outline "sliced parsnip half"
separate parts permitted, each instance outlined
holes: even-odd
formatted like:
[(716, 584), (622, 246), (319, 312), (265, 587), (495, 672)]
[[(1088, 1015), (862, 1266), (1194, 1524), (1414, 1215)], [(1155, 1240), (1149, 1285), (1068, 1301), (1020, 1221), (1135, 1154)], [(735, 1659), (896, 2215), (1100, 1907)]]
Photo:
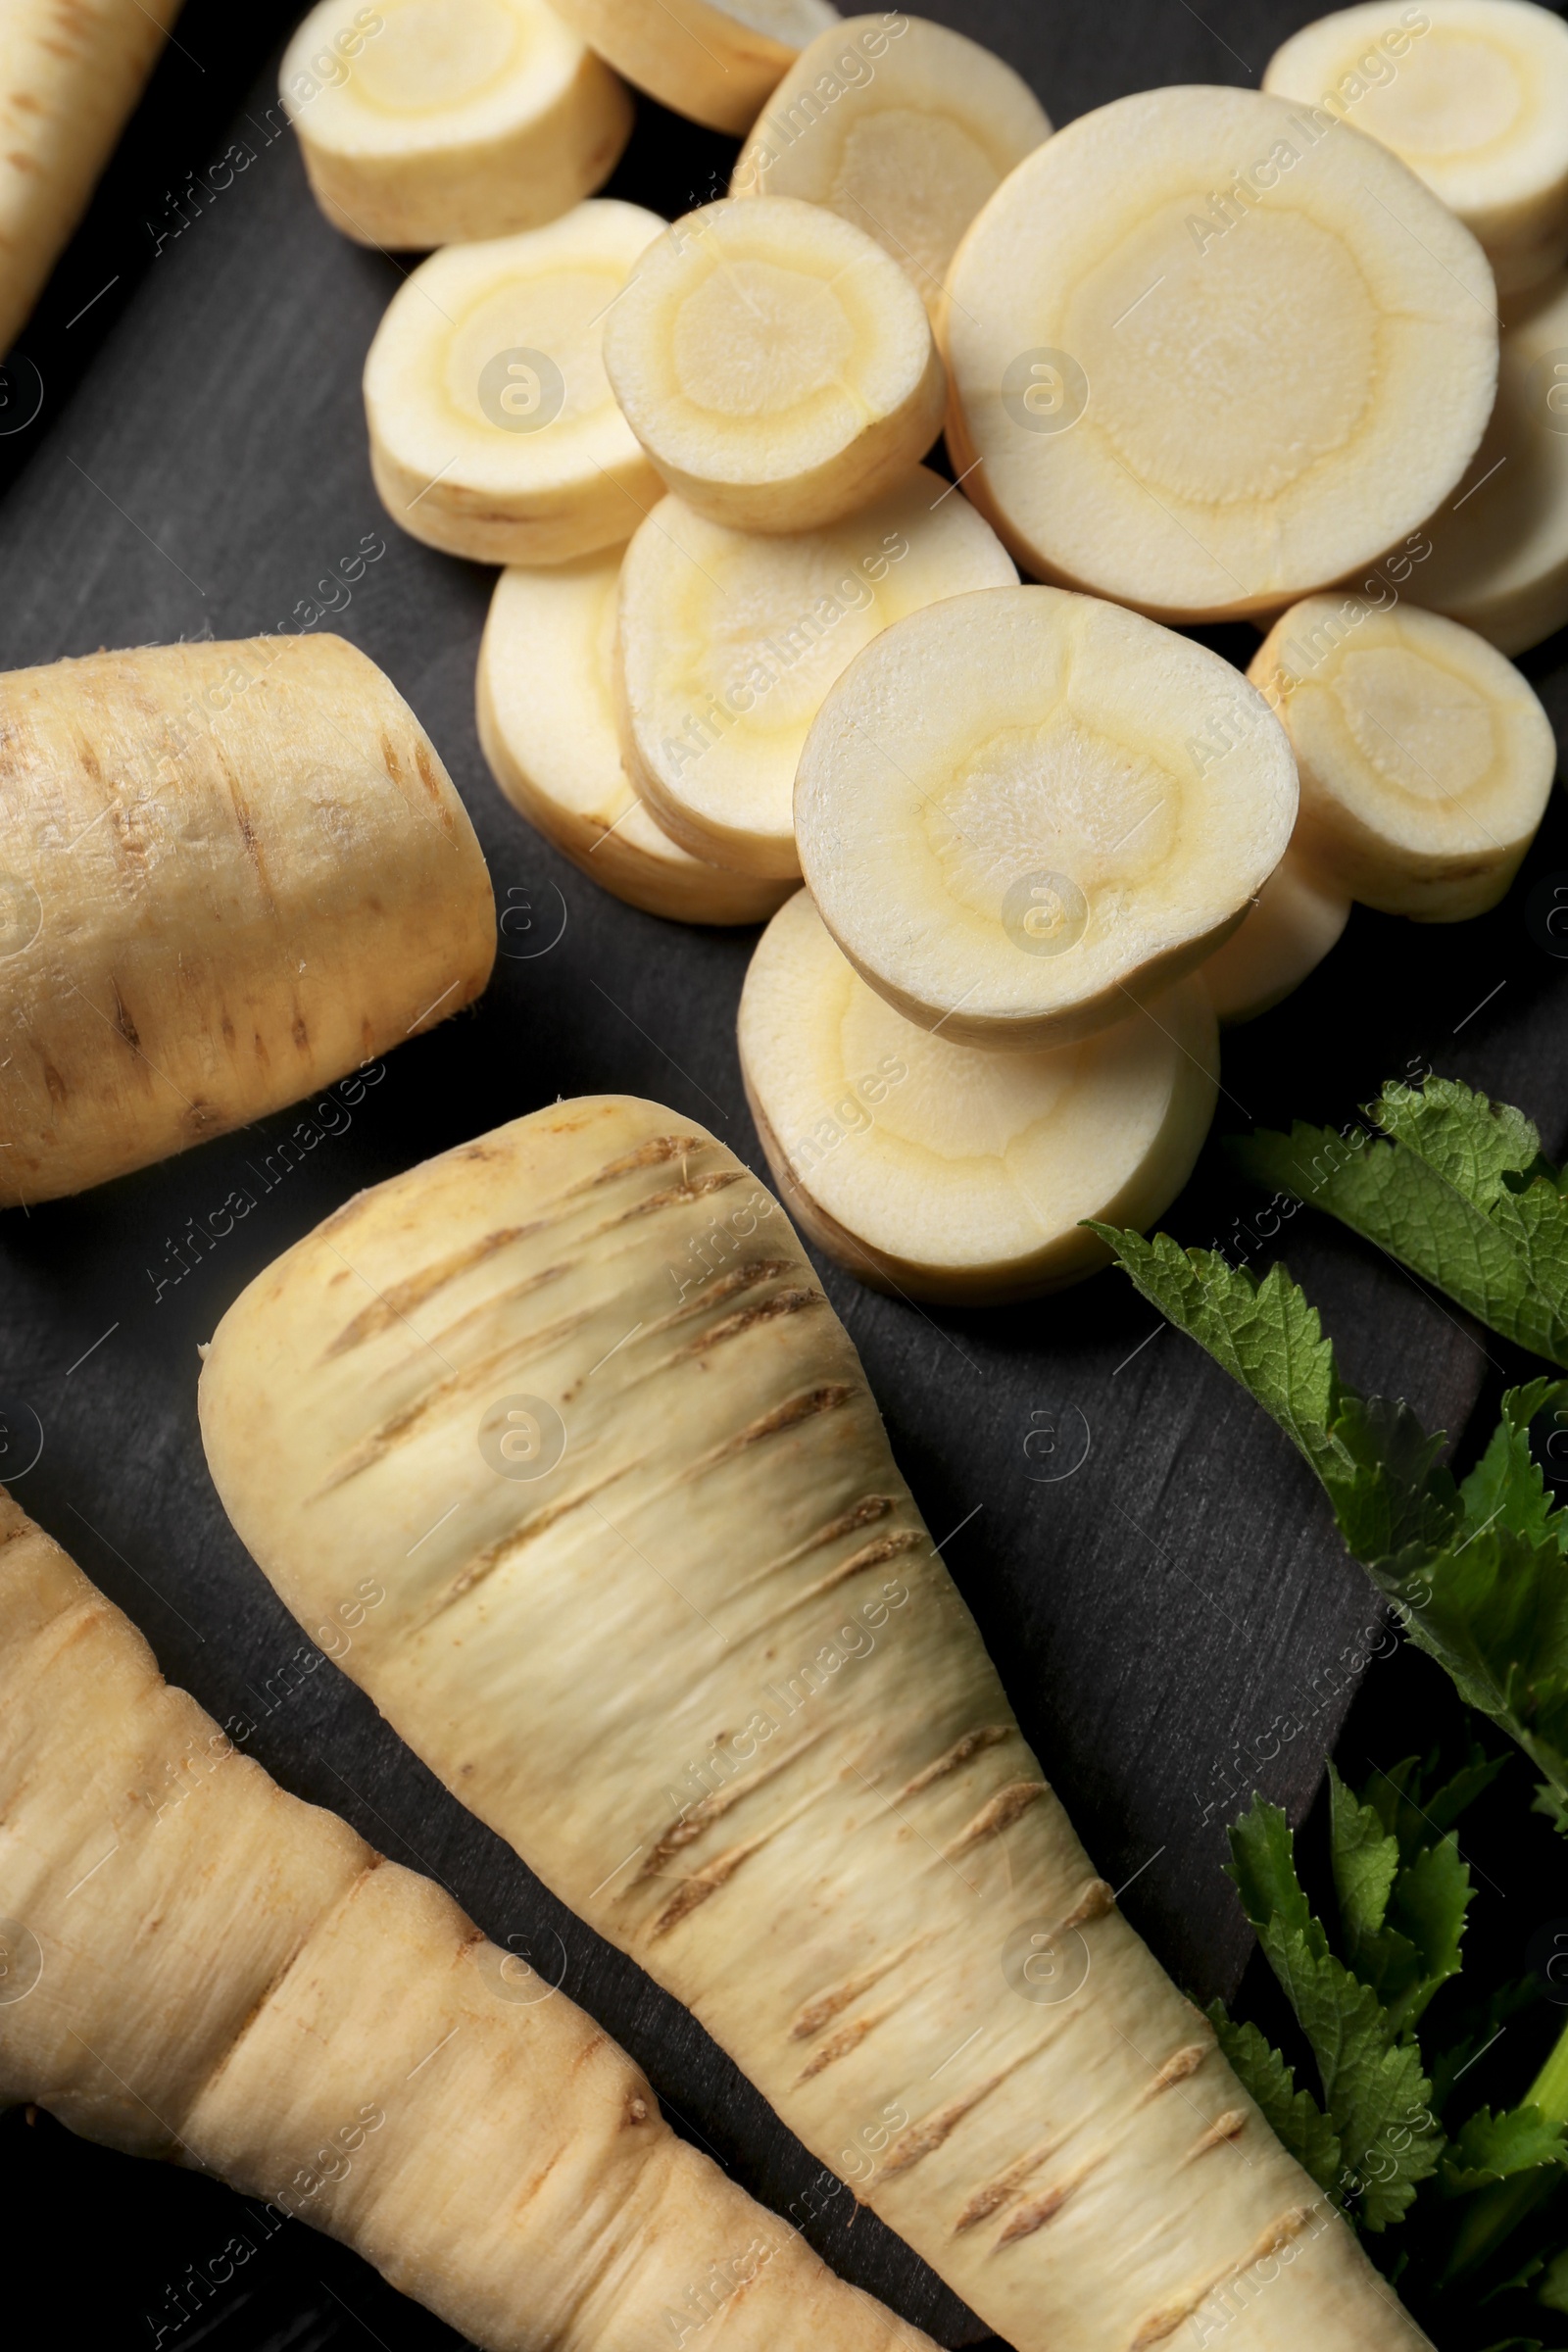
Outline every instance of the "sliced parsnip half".
[(1568, 278), (1562, 278), (1503, 328), (1497, 401), (1482, 445), (1453, 497), (1428, 527), (1433, 554), (1418, 577), (1424, 603), (1466, 624), (1509, 656), (1525, 652), (1568, 622)]
[(555, 0), (564, 18), (630, 81), (674, 111), (714, 129), (743, 135), (768, 94), (805, 44), (838, 19), (830, 0)]
[(1568, 254), (1568, 28), (1557, 15), (1527, 0), (1424, 0), (1419, 8), (1375, 0), (1323, 18), (1293, 35), (1268, 63), (1262, 87), (1287, 99), (1319, 105), (1376, 138), (1401, 158), (1477, 236), (1489, 255), (1501, 292), (1515, 291), (1552, 272)]
[(663, 488), (614, 404), (601, 356), (605, 320), (640, 255), (664, 225), (656, 216), (616, 200), (594, 200), (548, 226), (519, 236), (446, 249), (422, 263), (396, 294), (370, 348), (364, 378), (374, 483), (392, 518), (414, 536), (451, 554), (501, 564), (556, 564), (624, 542)]
[(547, 572), (508, 569), (497, 582), (481, 646), (477, 681), (477, 718), (481, 744), (496, 782), (521, 813), (585, 873), (623, 901), (657, 914), (699, 923), (741, 924), (766, 920), (790, 887), (703, 862), (673, 841), (652, 816), (625, 770), (615, 711), (614, 654), (619, 557), (590, 557)]
[(1516, 668), (1482, 638), (1455, 622), (1405, 604), (1378, 609), (1361, 598), (1307, 599), (1280, 616), (1248, 672), (1278, 711), (1296, 750), (1300, 789), (1299, 843), (1316, 865), (1358, 901), (1387, 912), (1439, 921), (1461, 920), (1485, 911), (1505, 894), (1547, 807), (1556, 763), (1554, 732), (1537, 696)]
[(831, 530), (787, 537), (743, 533), (710, 521), (672, 496), (656, 508), (627, 549), (620, 583), (619, 639), (622, 728), (631, 773), (666, 830), (695, 854), (757, 875), (799, 876), (792, 811), (796, 772), (808, 728), (828, 689), (858, 652), (889, 624), (943, 596), (1017, 582), (1015, 567), (985, 520), (934, 473), (917, 467), (897, 490)]
[(1183, 1187), (1208, 1130), (1217, 1094), (1218, 1051), (1213, 1006), (1193, 978), (1091, 1039), (1054, 1052), (999, 1054), (953, 1043), (909, 1023), (859, 978), (829, 935), (807, 891), (779, 909), (756, 950), (741, 1000), (738, 1039), (748, 1098), (776, 1184), (793, 1217), (828, 1253), (870, 1284), (928, 1300), (979, 1304), (1031, 1297), (1075, 1282), (1107, 1262), (1108, 1253), (1081, 1219), (1148, 1227)]
[(1221, 1023), (1240, 1024), (1259, 1016), (1294, 992), (1337, 944), (1348, 923), (1351, 902), (1347, 892), (1321, 875), (1293, 844), (1242, 923), (1220, 949), (1200, 966), (1199, 972)]
[(630, 134), (634, 111), (626, 89), (546, 0), (321, 0), (300, 26), (282, 61), (280, 95), (298, 133), (312, 187), (329, 221), (353, 239), (379, 247), (422, 249), (500, 236), (547, 223), (578, 203), (608, 178)]
[(862, 652), (828, 696), (808, 736), (798, 771), (795, 811), (801, 865), (829, 930), (865, 979), (910, 1020), (961, 1044), (1033, 1050), (1069, 1044), (1121, 1017), (1204, 960), (1236, 927), (1289, 845), (1298, 800), (1290, 742), (1258, 693), (1221, 658), (1118, 606), (1035, 586), (957, 596), (905, 618)]
[(954, 390), (949, 442), (969, 493), (991, 516), (1025, 570), (1092, 590), (1164, 618), (1194, 621), (1273, 610), (1371, 560), (1426, 518), (1456, 484), (1479, 442), (1494, 397), (1497, 330), (1493, 280), (1481, 248), (1423, 183), (1388, 151), (1326, 114), (1243, 90), (1169, 87), (1125, 98), (1078, 120), (1021, 163), (974, 222), (952, 264), (942, 330)]
[(858, 16), (822, 32), (806, 48), (774, 91), (736, 163), (730, 194), (793, 196), (829, 207), (864, 229), (905, 268), (934, 314), (952, 254), (972, 220), (1011, 170), (1052, 133), (1052, 123), (1027, 84), (995, 54), (948, 27), (898, 14)]
[(924, 454), (940, 430), (946, 383), (923, 305), (904, 271), (864, 231), (825, 209), (791, 198), (720, 201), (684, 218), (645, 253), (604, 327), (605, 366), (624, 414), (667, 484), (701, 512), (743, 530), (797, 531), (821, 527), (871, 502)]

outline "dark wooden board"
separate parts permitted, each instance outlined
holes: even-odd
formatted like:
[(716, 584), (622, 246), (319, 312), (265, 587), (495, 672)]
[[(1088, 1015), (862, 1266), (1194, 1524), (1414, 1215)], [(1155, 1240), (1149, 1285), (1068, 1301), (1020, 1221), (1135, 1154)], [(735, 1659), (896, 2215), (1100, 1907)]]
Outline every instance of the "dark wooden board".
[[(330, 1665), (317, 1662), (227, 1527), (206, 1477), (194, 1418), (197, 1346), (250, 1276), (355, 1190), (559, 1095), (616, 1088), (664, 1099), (760, 1165), (738, 1076), (732, 1021), (752, 939), (664, 925), (606, 899), (528, 831), (488, 779), (472, 726), (473, 664), (492, 575), (423, 550), (386, 526), (387, 548), (336, 624), (387, 669), (435, 737), (473, 814), (509, 922), (494, 986), (477, 1011), (400, 1052), (343, 1131), (261, 1191), (288, 1114), (92, 1195), (0, 1221), (0, 1394), (38, 1415), (44, 1449), (16, 1494), (149, 1635), (162, 1661), (293, 1790), (344, 1812), (370, 1840), (440, 1879), (492, 1935), (564, 1940), (567, 1989), (637, 2054), (676, 2121), (775, 2207), (799, 2201), (816, 2169), (691, 2019), (573, 1920), (439, 1788)], [(1110, 1275), (1047, 1305), (980, 1315), (927, 1314), (823, 1274), (857, 1341), (903, 1462), (1052, 1776), (1130, 1915), (1171, 1969), (1200, 1995), (1235, 1986), (1250, 1940), (1222, 1869), (1224, 1821), (1254, 1780), (1300, 1819), (1351, 1697), (1373, 1599), (1333, 1537), (1311, 1482), (1268, 1423)], [(194, 0), (132, 136), (23, 345), (44, 377), (41, 414), (0, 444), (0, 667), (205, 631), (223, 638), (277, 625), (382, 518), (368, 478), (358, 375), (400, 266), (332, 236), (316, 213), (272, 104), (272, 49), (289, 13)], [(19, 2266), (50, 2280), (56, 2333), (103, 2342), (311, 2347), (361, 2338), (432, 2347), (455, 2339), (350, 2258), (292, 2227), (269, 2241), (226, 2190), (116, 2159), (14, 2114), (0, 2122), (0, 2191), (18, 2228)], [(1290, 1004), (1228, 1042), (1218, 1134), (1296, 1116), (1345, 1120), (1390, 1072), (1429, 1063), (1526, 1104), (1555, 1148), (1568, 1139), (1563, 973), (1526, 919), (1532, 886), (1568, 870), (1568, 824), (1555, 808), (1522, 881), (1493, 917), (1461, 929), (1426, 929), (1358, 912), (1337, 956)], [(929, 11), (989, 42), (1027, 74), (1058, 123), (1129, 88), (1169, 80), (1250, 82), (1309, 7), (1122, 0), (1115, 17), (1014, 0), (946, 0)], [(1358, 1383), (1401, 1389), (1430, 1420), (1460, 1430), (1499, 1350), (1398, 1273), (1304, 1215), (1287, 1229), (1291, 1263), (1320, 1300)], [(878, 2223), (840, 2194), (809, 2232), (833, 2263), (954, 2344), (979, 2332), (956, 2301)], [(612, 190), (672, 215), (721, 186), (733, 147), (649, 108)], [(1268, 1253), (1213, 1146), (1168, 1223), (1186, 1239)], [(238, 137), (255, 159), (178, 233), (169, 198)], [(258, 1209), (177, 1279), (176, 1244), (244, 1181)], [(1568, 649), (1558, 640), (1525, 662), (1561, 731), (1568, 722)], [(259, 2249), (220, 2289), (210, 2265), (237, 2231)], [(1256, 639), (1241, 628), (1212, 640), (1243, 662)], [(79, 2260), (83, 2225), (103, 2259)]]

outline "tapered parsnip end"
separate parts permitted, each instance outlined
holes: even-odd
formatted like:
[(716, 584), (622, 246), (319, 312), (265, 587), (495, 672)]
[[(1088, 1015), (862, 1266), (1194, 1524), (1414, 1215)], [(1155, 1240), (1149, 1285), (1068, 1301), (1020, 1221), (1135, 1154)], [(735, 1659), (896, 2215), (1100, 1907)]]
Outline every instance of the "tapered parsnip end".
[[(264, 2229), (297, 2217), (351, 2244), (393, 2281), (488, 2352), (650, 2352), (717, 2313), (735, 2352), (931, 2352), (926, 2338), (829, 2275), (800, 2237), (671, 2134), (639, 2069), (557, 1989), (557, 1972), (488, 1943), (440, 1888), (373, 1853), (338, 1819), (286, 1795), (242, 1749), (252, 1728), (236, 1716), (222, 1732), (189, 1696), (166, 1687), (141, 1637), (0, 1489), (0, 1795), (12, 1976), (0, 2047), (0, 2103), (33, 2100), (93, 2140), (213, 2171), (265, 2206)], [(375, 1577), (338, 1585), (314, 1637), (343, 1657), (388, 1596)]]
[(86, 6), (61, 6), (61, 0), (10, 0), (4, 23), (5, 86), (0, 91), (0, 357), (10, 351), (57, 258), (69, 240), (155, 64), (182, 0), (93, 0)]
[(1454, 487), (1482, 437), (1495, 391), (1497, 330), (1493, 277), (1477, 242), (1396, 157), (1323, 111), (1242, 90), (1168, 87), (1125, 98), (1081, 118), (1023, 161), (978, 217), (952, 263), (941, 328), (954, 390), (948, 432), (956, 467), (1026, 571), (1102, 594), (1165, 619), (1195, 621), (1271, 611), (1368, 563), (1424, 520)]
[(946, 383), (921, 301), (902, 270), (865, 232), (824, 209), (790, 198), (719, 201), (679, 220), (644, 255), (604, 329), (605, 366), (626, 418), (667, 484), (699, 512), (739, 529), (783, 532), (819, 528), (872, 502), (923, 456), (940, 429)]
[(854, 1350), (777, 1204), (724, 1145), (659, 1104), (604, 1096), (551, 1106), (361, 1196), (256, 1281), (223, 1317), (201, 1379), (201, 1419), (214, 1480), (242, 1536), (295, 1612), (319, 1623), (322, 1597), (373, 1562), (387, 1592), (343, 1662), (424, 1759), (580, 1913), (701, 2014), (794, 2130), (1021, 2352), (1099, 2352), (1240, 2327), (1249, 2352), (1409, 2352), (1421, 2343), (1331, 2207), (1273, 2139), (1198, 2017), (1123, 1921), (1046, 1784), (896, 1466)]
[(625, 769), (616, 719), (614, 666), (616, 597), (621, 560), (613, 556), (585, 559), (550, 571), (509, 570), (498, 580), (480, 649), (476, 712), (481, 743), (496, 782), (524, 816), (593, 881), (645, 911), (692, 922), (732, 925), (764, 921), (792, 887), (707, 863), (677, 845), (653, 818)]
[(1428, 525), (1429, 558), (1413, 583), (1424, 604), (1467, 624), (1507, 655), (1519, 655), (1568, 623), (1568, 279), (1558, 277), (1504, 321), (1496, 403), (1483, 442), (1454, 495)]
[(829, 936), (808, 893), (801, 892), (773, 918), (751, 962), (739, 1013), (739, 1046), (748, 1096), (781, 1197), (813, 1241), (866, 1282), (917, 1298), (977, 1305), (1037, 1296), (1081, 1279), (1109, 1260), (1085, 1219), (1146, 1227), (1167, 1207), (1188, 1178), (1210, 1123), (1217, 1093), (1218, 1050), (1213, 1014), (1202, 989), (1191, 980), (1083, 1044), (1050, 1053), (1003, 1055), (954, 1044), (906, 1021), (861, 981)]
[(573, 207), (608, 178), (630, 134), (633, 110), (627, 91), (544, 0), (323, 0), (296, 32), (283, 60), (280, 95), (298, 133), (312, 187), (330, 223), (358, 242), (384, 248), (418, 249), (497, 237), (546, 224)]
[(866, 231), (904, 267), (934, 316), (951, 257), (970, 222), (1013, 168), (1050, 135), (1053, 125), (1026, 83), (994, 54), (948, 27), (898, 13), (853, 17), (817, 34), (774, 90), (736, 163), (730, 194), (792, 196), (829, 207)]
[(1293, 993), (1338, 943), (1348, 923), (1351, 902), (1348, 892), (1322, 877), (1294, 845), (1264, 885), (1239, 929), (1198, 970), (1221, 1024), (1236, 1025), (1257, 1018)]
[(716, 130), (744, 135), (762, 103), (804, 45), (837, 20), (829, 0), (557, 0), (562, 16), (627, 79), (677, 113)]
[(1426, 0), (1417, 8), (1376, 0), (1323, 18), (1292, 36), (1270, 60), (1262, 87), (1287, 99), (1320, 106), (1396, 152), (1474, 233), (1486, 249), (1501, 292), (1515, 291), (1554, 272), (1568, 256), (1568, 29), (1558, 15), (1528, 0)]
[(0, 1072), (0, 1205), (69, 1195), (294, 1102), (455, 1012), (482, 992), (495, 955), (494, 904), (483, 858), (465, 810), (427, 736), (381, 671), (343, 640), (329, 635), (110, 653), (0, 676), (0, 827), (8, 846), (0, 887), (0, 1000), (12, 1048)]
[(900, 622), (859, 655), (826, 699), (801, 757), (794, 808), (802, 866), (828, 929), (864, 979), (908, 1018), (957, 1044), (1035, 1051), (1073, 1043), (1149, 1003), (1222, 945), (1286, 850), (1297, 810), (1291, 744), (1259, 695), (1220, 658), (1119, 607), (1043, 587), (955, 596)]
[(1249, 672), (1282, 719), (1297, 754), (1300, 788), (1299, 845), (1322, 873), (1352, 897), (1384, 911), (1437, 921), (1460, 920), (1483, 912), (1502, 898), (1545, 812), (1556, 765), (1555, 736), (1538, 698), (1514, 665), (1471, 630), (1406, 604), (1377, 607), (1357, 597), (1309, 599), (1284, 613), (1260, 648)]
[(693, 853), (755, 875), (799, 879), (793, 813), (795, 776), (808, 732), (827, 691), (858, 652), (889, 624), (931, 602), (982, 587), (1017, 584), (1015, 567), (983, 518), (933, 472), (917, 467), (894, 491), (831, 528), (787, 537), (744, 532), (709, 520), (672, 496), (656, 508), (628, 547), (621, 575), (618, 631), (621, 721), (629, 769), (662, 825)]
[(555, 564), (624, 543), (663, 487), (618, 411), (603, 367), (603, 332), (639, 256), (664, 225), (656, 216), (618, 201), (595, 199), (549, 226), (515, 237), (449, 248), (424, 262), (393, 298), (365, 366), (365, 393), (373, 476), (389, 515), (413, 536), (449, 553), (497, 564)]

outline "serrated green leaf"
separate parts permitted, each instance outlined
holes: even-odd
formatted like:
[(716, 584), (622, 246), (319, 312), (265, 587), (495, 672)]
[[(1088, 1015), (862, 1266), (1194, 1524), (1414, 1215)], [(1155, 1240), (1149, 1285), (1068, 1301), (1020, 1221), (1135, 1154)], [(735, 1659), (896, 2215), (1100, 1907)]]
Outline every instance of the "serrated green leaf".
[(1331, 1799), (1331, 1859), (1347, 1960), (1362, 1981), (1375, 1983), (1362, 1961), (1375, 1953), (1387, 1923), (1388, 1908), (1401, 1860), (1397, 1839), (1388, 1832), (1375, 1810), (1357, 1800), (1331, 1762), (1329, 1769)]
[(1538, 2107), (1529, 2104), (1497, 2113), (1484, 2107), (1474, 2112), (1448, 2143), (1442, 2162), (1443, 2186), (1447, 2195), (1462, 2195), (1528, 2173), (1568, 2166), (1568, 2129), (1560, 2122), (1548, 2122)]
[(1227, 1871), (1237, 1885), (1249, 1920), (1258, 1930), (1277, 1918), (1286, 1928), (1305, 1936), (1318, 1949), (1328, 1949), (1321, 1927), (1312, 1915), (1296, 1869), (1294, 1836), (1285, 1813), (1255, 1792), (1251, 1806), (1228, 1831), (1233, 1860)]
[(1548, 2308), (1558, 2312), (1568, 2313), (1568, 2252), (1557, 2254), (1547, 2267), (1544, 2278), (1537, 2291), (1537, 2299)]
[(1308, 2090), (1297, 2088), (1293, 2071), (1252, 2023), (1234, 2024), (1217, 2000), (1207, 2012), (1226, 2059), (1284, 2145), (1320, 2188), (1331, 2191), (1338, 2181), (1343, 2168), (1339, 2135)]

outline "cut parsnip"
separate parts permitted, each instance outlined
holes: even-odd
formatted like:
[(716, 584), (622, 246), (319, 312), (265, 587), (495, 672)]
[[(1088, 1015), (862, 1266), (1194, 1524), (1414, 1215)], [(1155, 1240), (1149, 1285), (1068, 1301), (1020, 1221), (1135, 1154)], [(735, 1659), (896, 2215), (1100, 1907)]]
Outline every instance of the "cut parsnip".
[[(5, 357), (88, 203), (91, 192), (146, 84), (182, 0), (8, 0), (0, 29), (0, 357)], [(8, 411), (5, 423), (14, 428), (18, 418)]]
[(199, 1405), (211, 1473), (243, 1541), (306, 1626), (365, 1573), (386, 1589), (341, 1662), (414, 1748), (568, 1904), (693, 2008), (802, 2138), (1020, 2352), (1162, 2352), (1240, 2328), (1248, 2352), (1415, 2352), (1422, 2342), (1334, 2209), (1272, 2136), (1200, 2018), (1125, 1923), (1046, 1782), (896, 1464), (857, 1355), (779, 1207), (725, 1145), (659, 1104), (604, 1096), (553, 1105), (361, 1195), (256, 1279), (222, 1318), (202, 1372)]
[(299, 138), (311, 185), (328, 221), (353, 239), (381, 248), (420, 249), (503, 236), (545, 224), (572, 208), (608, 178), (630, 134), (634, 107), (623, 85), (544, 0), (323, 0), (302, 23), (282, 60), (281, 96)]
[(1568, 257), (1568, 28), (1557, 15), (1527, 0), (1422, 0), (1420, 7), (1375, 0), (1323, 18), (1299, 30), (1271, 59), (1261, 86), (1286, 99), (1319, 105), (1386, 145), (1410, 167), (1477, 236), (1494, 268), (1499, 291), (1509, 293), (1550, 274)]
[(586, 874), (625, 902), (657, 914), (698, 923), (741, 924), (764, 921), (791, 888), (705, 863), (672, 841), (651, 815), (625, 770), (615, 710), (614, 647), (619, 559), (614, 555), (581, 560), (549, 572), (510, 569), (498, 580), (480, 649), (476, 713), (481, 744), (496, 782), (526, 818)]
[(1320, 871), (1360, 902), (1384, 912), (1453, 922), (1482, 913), (1502, 898), (1545, 812), (1557, 761), (1554, 734), (1541, 703), (1520, 672), (1486, 641), (1456, 622), (1405, 604), (1378, 608), (1360, 598), (1308, 599), (1283, 614), (1255, 656), (1249, 674), (1279, 713), (1297, 754), (1300, 790), (1299, 844)]
[(495, 909), (485, 863), (464, 807), (415, 714), (367, 657), (333, 635), (172, 646), (94, 656), (0, 676), (0, 1004), (8, 1052), (0, 1069), (0, 1206), (34, 1202), (95, 1186), (291, 1103), (454, 1013), (483, 991), (495, 956)]
[(736, 163), (730, 194), (793, 196), (829, 207), (867, 231), (906, 269), (934, 314), (953, 253), (971, 220), (1010, 171), (1051, 134), (1053, 125), (1026, 83), (995, 54), (946, 26), (899, 15), (856, 17), (817, 35), (774, 91)]
[(1066, 1045), (1117, 1020), (1198, 965), (1235, 929), (1289, 843), (1298, 798), (1290, 742), (1258, 694), (1221, 658), (1118, 606), (1032, 586), (954, 597), (902, 620), (863, 651), (828, 695), (808, 738), (797, 776), (795, 818), (801, 865), (829, 930), (864, 979), (908, 1018), (957, 1044), (1035, 1050)]
[(427, 545), (482, 563), (552, 564), (624, 543), (664, 487), (619, 413), (604, 369), (603, 327), (642, 252), (665, 225), (655, 215), (616, 200), (594, 200), (541, 230), (433, 254), (398, 290), (372, 342), (365, 370), (365, 396), (375, 485), (393, 520)]
[[(226, 1733), (185, 1692), (166, 1687), (138, 1632), (0, 1490), (0, 1819), (5, 1828), (4, 2033), (0, 2036), (0, 2106), (33, 2101), (93, 2141), (213, 2172), (267, 2207), (267, 2229), (296, 2217), (342, 2240), (487, 2352), (655, 2352), (718, 2313), (729, 2352), (931, 2352), (927, 2338), (830, 2275), (795, 2230), (760, 2208), (665, 2124), (641, 2070), (517, 1951), (489, 1944), (439, 1886), (374, 1853), (340, 1820), (284, 1792), (240, 1746), (251, 1729), (232, 1716)], [(312, 1632), (335, 1657), (349, 1654), (386, 1591), (368, 1578), (336, 1584)], [(191, 2316), (173, 2286), (149, 2323), (155, 2345)]]
[(1188, 87), (1144, 91), (1083, 116), (1023, 161), (982, 212), (954, 258), (941, 328), (954, 390), (948, 435), (956, 469), (1027, 572), (1098, 592), (1163, 618), (1195, 622), (1274, 610), (1372, 560), (1426, 518), (1457, 483), (1485, 429), (1496, 383), (1497, 331), (1492, 275), (1476, 240), (1390, 151), (1323, 113), (1245, 90)]
[(1503, 326), (1496, 405), (1480, 449), (1453, 497), (1428, 527), (1433, 553), (1418, 577), (1424, 603), (1470, 626), (1508, 656), (1526, 652), (1568, 622), (1568, 278), (1561, 278)]
[(555, 0), (564, 18), (630, 81), (674, 111), (713, 129), (743, 135), (768, 94), (804, 45), (838, 19), (830, 0)]
[(619, 642), (622, 723), (629, 768), (662, 824), (695, 854), (760, 876), (799, 877), (792, 803), (800, 753), (825, 693), (858, 652), (889, 624), (945, 596), (1018, 581), (1014, 565), (984, 519), (935, 474), (918, 467), (891, 494), (830, 530), (789, 537), (743, 533), (708, 520), (673, 496), (655, 509), (627, 549), (620, 584)]
[(1082, 1219), (1147, 1228), (1170, 1204), (1190, 1174), (1210, 1124), (1217, 1094), (1218, 1047), (1213, 1010), (1198, 979), (1183, 980), (1152, 1004), (1076, 1046), (1030, 1054), (984, 1053), (915, 1028), (859, 979), (826, 930), (808, 892), (802, 891), (775, 915), (752, 958), (739, 1010), (739, 1045), (748, 1100), (780, 1195), (798, 1224), (830, 1255), (869, 1283), (918, 1299), (975, 1305), (1028, 1298), (1063, 1287), (1105, 1265), (1110, 1254)]
[(1302, 983), (1337, 944), (1348, 923), (1351, 902), (1347, 892), (1321, 875), (1295, 845), (1266, 882), (1241, 926), (1198, 970), (1220, 1021), (1229, 1025), (1245, 1023), (1272, 1008)]
[(700, 512), (739, 529), (789, 533), (822, 527), (870, 503), (924, 455), (940, 430), (946, 383), (923, 305), (904, 271), (864, 231), (820, 207), (790, 198), (719, 201), (681, 220), (644, 255), (604, 328), (605, 366), (625, 416), (669, 487)]

